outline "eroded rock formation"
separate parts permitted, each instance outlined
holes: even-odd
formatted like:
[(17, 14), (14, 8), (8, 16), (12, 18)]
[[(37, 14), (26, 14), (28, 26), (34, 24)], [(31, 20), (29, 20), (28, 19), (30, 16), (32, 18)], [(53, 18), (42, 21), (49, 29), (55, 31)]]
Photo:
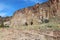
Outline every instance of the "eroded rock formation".
[(41, 23), (45, 21), (46, 20), (48, 20), (53, 17), (60, 16), (60, 12), (59, 14), (60, 10), (60, 7), (59, 9), (60, 5), (60, 1), (58, 0), (49, 0), (49, 1), (41, 4), (37, 3), (36, 5), (30, 7), (24, 8), (20, 10), (17, 10), (14, 14), (11, 20), (11, 26), (15, 26), (28, 25), (36, 25)]

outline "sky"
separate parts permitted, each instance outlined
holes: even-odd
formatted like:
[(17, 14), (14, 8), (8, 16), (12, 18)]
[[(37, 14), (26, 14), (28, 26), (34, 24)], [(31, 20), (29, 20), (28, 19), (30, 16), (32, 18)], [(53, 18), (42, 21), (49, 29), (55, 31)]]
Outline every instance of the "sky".
[(48, 1), (46, 0), (0, 0), (0, 16), (4, 17), (8, 16), (12, 16), (16, 10), (17, 10), (28, 7), (28, 6), (32, 6), (38, 3), (42, 3)]

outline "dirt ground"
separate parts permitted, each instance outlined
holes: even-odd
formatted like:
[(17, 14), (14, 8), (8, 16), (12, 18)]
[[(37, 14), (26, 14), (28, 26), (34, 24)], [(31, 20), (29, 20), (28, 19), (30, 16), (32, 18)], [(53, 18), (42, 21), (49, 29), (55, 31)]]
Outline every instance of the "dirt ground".
[(0, 31), (0, 40), (45, 40), (43, 35), (40, 35), (37, 31), (31, 30), (33, 31), (26, 30), (22, 30), (11, 28), (1, 28)]

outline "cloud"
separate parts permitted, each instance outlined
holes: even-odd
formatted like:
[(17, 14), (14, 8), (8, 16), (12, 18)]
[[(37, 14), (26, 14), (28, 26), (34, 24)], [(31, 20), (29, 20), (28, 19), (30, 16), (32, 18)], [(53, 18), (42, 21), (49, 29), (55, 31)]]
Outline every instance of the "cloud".
[(3, 12), (1, 14), (0, 12), (0, 16), (4, 17), (8, 14)]
[(11, 6), (1, 3), (0, 4), (0, 11), (4, 10), (5, 9), (9, 9), (10, 7)]
[(0, 3), (0, 16), (6, 16), (6, 13), (2, 11), (7, 7), (3, 4), (1, 3)]
[(0, 4), (0, 11), (4, 9), (4, 5)]
[(9, 5), (5, 5), (7, 4), (0, 3), (0, 16), (7, 16), (12, 7)]
[[(23, 1), (29, 2), (40, 3), (42, 3), (42, 0), (25, 0)], [(45, 1), (46, 0), (44, 0), (44, 1)]]
[(47, 1), (49, 0), (24, 0), (25, 2), (29, 2), (40, 3)]
[(29, 1), (32, 2), (37, 3), (40, 1), (38, 0), (23, 0), (27, 2)]

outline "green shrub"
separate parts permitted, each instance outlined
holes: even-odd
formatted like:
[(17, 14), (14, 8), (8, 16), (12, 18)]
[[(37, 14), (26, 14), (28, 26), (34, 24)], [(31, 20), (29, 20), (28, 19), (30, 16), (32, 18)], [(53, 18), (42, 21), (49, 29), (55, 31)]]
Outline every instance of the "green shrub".
[(8, 28), (10, 26), (3, 26)]
[(47, 23), (50, 21), (47, 19), (45, 19), (44, 22)]
[(49, 25), (46, 27), (53, 28), (51, 27), (53, 26)]
[(0, 28), (10, 27), (7, 25), (2, 24), (1, 23)]

